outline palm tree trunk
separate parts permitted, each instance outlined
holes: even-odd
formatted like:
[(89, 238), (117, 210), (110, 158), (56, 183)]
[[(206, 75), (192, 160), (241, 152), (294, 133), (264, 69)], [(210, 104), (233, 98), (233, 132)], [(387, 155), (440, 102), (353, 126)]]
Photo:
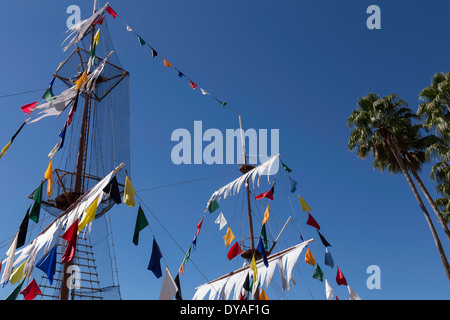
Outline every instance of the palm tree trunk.
[(389, 137), (385, 138), (387, 144), (397, 161), (402, 170), (409, 185), (412, 190), (415, 197), (419, 205), (423, 212), (427, 222), (430, 229), (442, 263), (445, 272), (450, 284), (450, 266), (437, 233), (435, 229), (429, 214), (422, 200), (406, 167), (395, 145), (391, 142)]
[(444, 220), (442, 215), (437, 207), (436, 203), (434, 201), (415, 170), (411, 167), (411, 171), (417, 182), (420, 188), (425, 195), (433, 210), (436, 214), (437, 218), (439, 222), (442, 226), (446, 234), (449, 241), (450, 241), (450, 232), (447, 225)]

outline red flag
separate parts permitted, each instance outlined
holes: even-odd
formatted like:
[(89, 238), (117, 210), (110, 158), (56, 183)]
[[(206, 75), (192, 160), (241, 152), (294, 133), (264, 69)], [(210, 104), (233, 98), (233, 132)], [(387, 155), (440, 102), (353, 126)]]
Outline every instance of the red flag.
[(102, 16), (95, 21), (94, 20), (93, 24), (102, 25), (103, 21), (105, 17), (104, 15)]
[(75, 254), (76, 244), (77, 240), (78, 226), (78, 218), (65, 232), (62, 236), (62, 238), (68, 241), (67, 246), (63, 254), (62, 258), (62, 262), (68, 262), (72, 260)]
[(35, 101), (35, 102), (24, 105), (19, 108), (21, 108), (23, 112), (27, 113), (27, 114), (32, 111), (33, 108), (37, 105), (38, 101)]
[(310, 214), (309, 212), (308, 214), (308, 219), (306, 223), (307, 224), (316, 228), (319, 230), (320, 230), (320, 226), (319, 225), (315, 220)]
[(231, 260), (235, 257), (242, 252), (242, 251), (237, 241), (230, 249), (227, 255), (228, 259)]
[(34, 278), (33, 280), (19, 293), (24, 295), (24, 299), (27, 300), (32, 300), (38, 295), (42, 294), (41, 289), (40, 291), (39, 287), (36, 282)]
[(197, 84), (196, 84), (192, 81), (190, 79), (190, 86), (194, 89), (198, 88), (197, 87)]
[(107, 13), (108, 13), (113, 16), (114, 20), (117, 16), (117, 14), (109, 5), (106, 9)]
[(272, 187), (269, 191), (256, 196), (255, 199), (256, 200), (264, 198), (269, 198), (267, 199), (273, 200), (274, 187)]
[(198, 235), (200, 233), (200, 229), (201, 229), (204, 217), (203, 216), (201, 220), (197, 226), (197, 231), (196, 235)]
[(338, 267), (337, 266), (337, 270), (336, 281), (338, 285), (343, 285), (347, 286), (347, 284), (346, 280), (344, 276)]

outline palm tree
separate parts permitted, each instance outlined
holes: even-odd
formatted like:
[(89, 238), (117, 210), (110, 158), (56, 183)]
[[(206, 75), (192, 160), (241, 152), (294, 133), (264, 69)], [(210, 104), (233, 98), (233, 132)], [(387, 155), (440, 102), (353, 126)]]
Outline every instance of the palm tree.
[(426, 158), (425, 150), (433, 136), (423, 138), (420, 134), (421, 124), (414, 125), (411, 120), (419, 118), (409, 109), (406, 102), (400, 99), (397, 95), (393, 94), (380, 98), (375, 93), (370, 93), (367, 97), (363, 97), (358, 100), (357, 107), (347, 120), (347, 126), (353, 129), (350, 135), (348, 146), (349, 150), (356, 150), (358, 156), (363, 159), (372, 154), (374, 156), (373, 167), (382, 171), (386, 170), (394, 174), (402, 171), (424, 215), (430, 229), (449, 283), (450, 281), (450, 267), (438, 235), (427, 210), (418, 192), (409, 172), (416, 176)]
[(430, 85), (422, 90), (419, 96), (423, 102), (419, 106), (417, 113), (420, 116), (425, 116), (424, 127), (428, 130), (434, 130), (438, 136), (443, 140), (439, 143), (436, 143), (429, 146), (427, 151), (430, 155), (435, 154), (438, 160), (437, 163), (433, 165), (430, 177), (437, 182), (437, 191), (444, 198), (437, 198), (436, 203), (440, 208), (444, 218), (445, 223), (448, 224), (450, 220), (450, 129), (449, 125), (450, 121), (450, 72), (448, 73), (436, 73), (433, 77)]

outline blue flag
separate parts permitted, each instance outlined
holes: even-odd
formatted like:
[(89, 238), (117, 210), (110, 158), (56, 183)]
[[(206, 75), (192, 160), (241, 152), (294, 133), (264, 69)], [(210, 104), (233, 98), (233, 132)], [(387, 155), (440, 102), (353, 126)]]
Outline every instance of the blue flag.
[(160, 260), (162, 257), (162, 255), (158, 245), (154, 237), (153, 239), (153, 245), (151, 257), (148, 267), (148, 270), (150, 270), (154, 273), (157, 278), (160, 278), (162, 275)]
[(291, 193), (294, 193), (296, 190), (297, 182), (294, 180), (289, 176), (290, 183), (291, 189)]
[(264, 243), (263, 245), (262, 237), (260, 236), (258, 244), (257, 249), (262, 255), (264, 263), (264, 264), (267, 268), (269, 266), (268, 263), (266, 252), (264, 248)]
[(53, 279), (54, 273), (55, 275), (56, 263), (56, 257), (57, 253), (56, 248), (56, 244), (52, 249), (52, 250), (47, 253), (36, 265), (36, 267), (42, 270), (46, 274), (49, 281), (50, 285), (52, 285)]
[(334, 266), (334, 262), (332, 258), (331, 254), (326, 246), (325, 251), (326, 251), (325, 254), (325, 265), (327, 265), (331, 267), (332, 269)]

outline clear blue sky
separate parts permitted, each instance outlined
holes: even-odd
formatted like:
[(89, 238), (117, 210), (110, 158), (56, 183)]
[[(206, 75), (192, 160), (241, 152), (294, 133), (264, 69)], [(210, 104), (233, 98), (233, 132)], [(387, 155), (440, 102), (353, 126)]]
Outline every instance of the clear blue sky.
[[(156, 1), (110, 1), (111, 5), (121, 18), (173, 64), (204, 88), (242, 114), (245, 128), (280, 130), (280, 152), (285, 163), (294, 170), (290, 175), (299, 183), (298, 190), (312, 208), (311, 213), (321, 225), (321, 232), (332, 245), (331, 254), (350, 285), (362, 299), (449, 299), (450, 290), (428, 226), (403, 176), (377, 172), (372, 169), (371, 159), (360, 160), (346, 148), (350, 132), (345, 123), (360, 97), (374, 92), (381, 96), (396, 92), (416, 111), (419, 91), (429, 84), (434, 72), (449, 72), (448, 15), (450, 4), (446, 1), (280, 1)], [(147, 216), (171, 273), (175, 276), (212, 192), (239, 175), (236, 165), (173, 165), (170, 155), (175, 143), (170, 140), (173, 130), (184, 128), (193, 133), (194, 120), (202, 120), (204, 129), (216, 128), (222, 131), (238, 128), (238, 120), (235, 114), (192, 88), (158, 60), (152, 60), (149, 49), (140, 47), (134, 34), (127, 32), (122, 22), (107, 15), (109, 29), (122, 64), (130, 73), (132, 181), (136, 191), (216, 175), (220, 178), (138, 193), (182, 248), (183, 252), (146, 210)], [(59, 45), (65, 39), (67, 7), (72, 4), (80, 5), (83, 20), (91, 15), (92, 1), (7, 0), (0, 3), (0, 21), (2, 38), (0, 96), (47, 87), (54, 70), (66, 56)], [(0, 241), (15, 233), (30, 202), (27, 197), (40, 181), (48, 162), (47, 156), (61, 127), (54, 118), (48, 118), (33, 126), (26, 127), (0, 162)], [(136, 248), (131, 242), (137, 210), (122, 205), (111, 210), (122, 297), (126, 299), (158, 299), (162, 283), (147, 268), (151, 250), (152, 233), (147, 229), (141, 232), (140, 245)], [(192, 260), (210, 280), (237, 266), (237, 259), (227, 263), (222, 231), (214, 223), (217, 213), (206, 215)], [(0, 98), (0, 144), (5, 145), (25, 117), (19, 106), (39, 99), (43, 92)], [(324, 299), (324, 284), (311, 278), (314, 268), (304, 263), (304, 252), (295, 275), (296, 284), (287, 295), (291, 299)], [(296, 212), (296, 221), (306, 239), (317, 236), (315, 230), (308, 226), (295, 195), (286, 194), (278, 182), (272, 207), (283, 222), (292, 212), (287, 200), (289, 195)], [(347, 289), (335, 283), (336, 269), (323, 265), (324, 248), (318, 239), (311, 249), (339, 299), (348, 299)], [(185, 298), (192, 298), (195, 287), (202, 283), (202, 275), (188, 262), (181, 284)], [(366, 9), (371, 3), (381, 7), (381, 30), (368, 30)], [(368, 290), (366, 268), (377, 264), (381, 269), (381, 290)], [(224, 214), (232, 222), (237, 199), (239, 210), (242, 203), (242, 193), (219, 203)], [(283, 237), (288, 245), (295, 245), (299, 238), (292, 227)], [(450, 255), (449, 244), (430, 209), (445, 250)], [(421, 172), (426, 185), (432, 192), (435, 184), (428, 178), (429, 167)], [(0, 290), (0, 297), (6, 296), (13, 288), (9, 285)], [(277, 234), (281, 223), (272, 218), (273, 233)], [(269, 185), (263, 180), (260, 192), (267, 191)], [(279, 171), (286, 183), (287, 173)], [(238, 235), (238, 226), (232, 229)]]

